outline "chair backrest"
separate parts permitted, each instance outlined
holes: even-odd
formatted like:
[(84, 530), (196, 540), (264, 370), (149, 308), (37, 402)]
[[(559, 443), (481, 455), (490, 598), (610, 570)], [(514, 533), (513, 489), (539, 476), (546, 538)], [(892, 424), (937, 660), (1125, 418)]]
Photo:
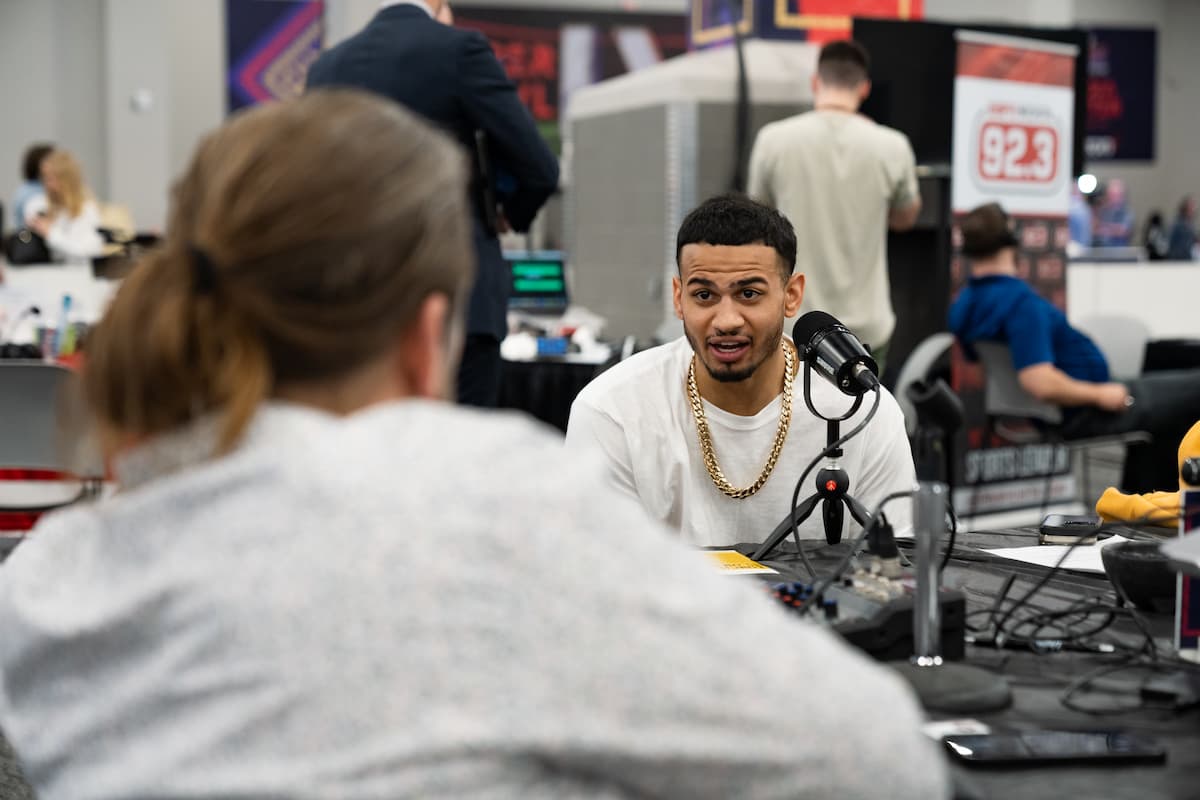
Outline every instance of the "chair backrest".
[(985, 373), (985, 413), (991, 417), (1026, 418), (1057, 426), (1062, 422), (1062, 413), (1059, 406), (1039, 400), (1028, 393), (1020, 384), (1008, 345), (993, 341), (978, 341), (971, 346), (978, 354)]
[(1133, 379), (1142, 373), (1147, 343), (1150, 339), (1150, 328), (1142, 321), (1133, 317), (1116, 314), (1099, 314), (1082, 318), (1073, 323), (1074, 327), (1088, 336), (1099, 348), (1107, 360), (1111, 377), (1115, 380)]
[(922, 341), (912, 350), (899, 372), (893, 391), (894, 396), (900, 406), (904, 416), (907, 431), (910, 437), (915, 436), (918, 429), (917, 411), (908, 395), (908, 388), (918, 381), (926, 380), (936, 365), (952, 346), (954, 341), (954, 334), (947, 332), (940, 332), (931, 335)]
[(82, 477), (98, 477), (103, 473), (98, 454), (82, 413), (77, 375), (64, 367), (35, 361), (0, 361), (0, 467), (49, 470), (73, 473)]

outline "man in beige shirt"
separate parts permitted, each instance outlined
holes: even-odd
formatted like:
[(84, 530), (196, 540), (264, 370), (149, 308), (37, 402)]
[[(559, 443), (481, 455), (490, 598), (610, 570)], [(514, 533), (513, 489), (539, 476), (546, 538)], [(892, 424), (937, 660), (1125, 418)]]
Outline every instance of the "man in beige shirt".
[(818, 308), (834, 315), (868, 344), (882, 367), (895, 324), (886, 259), (886, 228), (905, 231), (913, 226), (921, 206), (915, 173), (915, 156), (905, 135), (875, 123), (857, 112), (870, 90), (868, 54), (852, 40), (827, 43), (819, 55), (817, 73), (813, 78), (814, 110), (767, 125), (759, 132), (751, 154), (748, 193), (782, 211), (794, 225), (799, 246), (796, 268), (810, 278), (800, 313)]

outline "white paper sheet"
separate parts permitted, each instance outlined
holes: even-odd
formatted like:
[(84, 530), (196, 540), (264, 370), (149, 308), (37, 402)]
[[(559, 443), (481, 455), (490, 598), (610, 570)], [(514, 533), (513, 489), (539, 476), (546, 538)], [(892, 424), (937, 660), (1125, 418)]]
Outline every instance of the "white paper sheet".
[[(990, 549), (985, 551), (993, 555), (1007, 559), (1047, 567), (1054, 567), (1070, 547), (1069, 545), (1036, 545), (1030, 546)], [(1063, 569), (1101, 574), (1105, 573), (1101, 557), (1101, 550), (1105, 547), (1119, 542), (1132, 541), (1117, 534), (1092, 545), (1080, 545), (1075, 547), (1062, 564)]]

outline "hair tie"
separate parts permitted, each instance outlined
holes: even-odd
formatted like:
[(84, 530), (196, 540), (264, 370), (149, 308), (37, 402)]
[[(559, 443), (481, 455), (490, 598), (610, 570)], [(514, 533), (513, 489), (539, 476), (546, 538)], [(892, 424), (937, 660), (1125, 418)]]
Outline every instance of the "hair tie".
[(218, 280), (217, 271), (213, 261), (205, 251), (193, 245), (190, 250), (193, 279), (193, 288), (198, 295), (210, 295), (216, 291)]

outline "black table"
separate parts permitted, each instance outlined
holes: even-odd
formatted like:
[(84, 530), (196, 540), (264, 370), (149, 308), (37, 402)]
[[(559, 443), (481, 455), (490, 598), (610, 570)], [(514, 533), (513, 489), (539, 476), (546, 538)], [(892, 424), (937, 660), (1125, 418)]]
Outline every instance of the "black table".
[[(1104, 798), (1139, 800), (1176, 800), (1200, 796), (1200, 707), (1179, 711), (1142, 705), (1139, 690), (1151, 673), (1146, 668), (1115, 674), (1099, 684), (1103, 691), (1075, 698), (1092, 706), (1131, 706), (1123, 713), (1099, 715), (1072, 710), (1060, 701), (1065, 688), (1078, 677), (1107, 664), (1115, 664), (1126, 655), (1085, 652), (1035, 653), (1027, 649), (998, 650), (968, 643), (965, 662), (1005, 675), (1015, 698), (1011, 707), (1001, 712), (969, 715), (989, 725), (993, 730), (1117, 728), (1154, 735), (1166, 744), (1169, 757), (1164, 765), (1055, 766), (983, 768), (951, 764), (958, 797), (1012, 800), (1060, 800)], [(965, 592), (969, 613), (991, 609), (1009, 574), (1018, 576), (1007, 597), (1017, 599), (1045, 574), (1046, 569), (993, 557), (980, 548), (1035, 545), (1037, 533), (1026, 529), (960, 535), (954, 558), (945, 571), (944, 583)], [(1079, 573), (1059, 573), (1032, 600), (1042, 606), (1063, 609), (1079, 598), (1092, 596), (1113, 604), (1117, 596), (1104, 576)], [(1110, 639), (1118, 644), (1141, 644), (1146, 640), (1131, 619), (1125, 615), (1095, 640)], [(805, 543), (817, 574), (826, 574), (845, 553), (845, 544), (832, 547)], [(1173, 617), (1168, 614), (1141, 614), (1159, 646), (1169, 652)], [(766, 561), (790, 579), (807, 580), (807, 574), (793, 550)], [(930, 714), (933, 720), (962, 715)], [(986, 622), (986, 615), (975, 614), (972, 621)]]
[(572, 402), (583, 387), (612, 362), (599, 363), (574, 361), (568, 358), (544, 358), (530, 361), (503, 361), (499, 407), (521, 410), (565, 432)]

